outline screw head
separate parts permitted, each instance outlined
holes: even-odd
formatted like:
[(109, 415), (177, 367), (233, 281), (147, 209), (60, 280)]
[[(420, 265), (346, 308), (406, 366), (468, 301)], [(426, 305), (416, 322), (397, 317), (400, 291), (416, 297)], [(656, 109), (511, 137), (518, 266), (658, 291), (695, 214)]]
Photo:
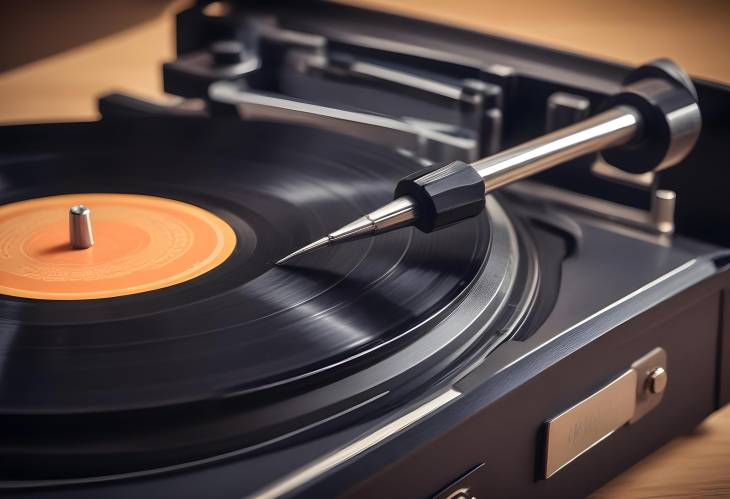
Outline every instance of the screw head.
[(656, 394), (662, 393), (665, 389), (667, 384), (668, 378), (667, 373), (665, 369), (661, 367), (657, 367), (649, 373), (649, 389), (651, 393)]

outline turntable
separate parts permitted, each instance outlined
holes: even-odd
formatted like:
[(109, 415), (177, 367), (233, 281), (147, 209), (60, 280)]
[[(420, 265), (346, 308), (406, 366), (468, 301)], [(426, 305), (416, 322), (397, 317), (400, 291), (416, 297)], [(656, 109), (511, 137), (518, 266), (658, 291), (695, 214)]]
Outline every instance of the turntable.
[(0, 490), (13, 497), (582, 497), (730, 400), (730, 329), (723, 319), (730, 305), (730, 233), (721, 230), (730, 215), (724, 196), (729, 174), (714, 161), (725, 149), (730, 88), (690, 78), (668, 59), (629, 68), (458, 29), (330, 3), (199, 3), (177, 15), (178, 58), (163, 67), (166, 92), (182, 97), (177, 105), (163, 105), (116, 93), (99, 99), (100, 122), (0, 126), (0, 329), (4, 350), (0, 399)]

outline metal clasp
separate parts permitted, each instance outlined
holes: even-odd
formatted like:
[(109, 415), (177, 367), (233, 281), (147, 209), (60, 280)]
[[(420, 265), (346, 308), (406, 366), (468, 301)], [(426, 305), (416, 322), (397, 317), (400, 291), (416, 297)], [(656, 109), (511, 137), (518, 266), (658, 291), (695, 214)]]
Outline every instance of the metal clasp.
[(580, 456), (598, 444), (624, 425), (634, 423), (653, 409), (660, 403), (668, 380), (666, 352), (661, 348), (656, 348), (632, 364), (630, 368), (608, 384), (581, 401), (545, 422), (545, 441), (544, 478), (549, 478)]

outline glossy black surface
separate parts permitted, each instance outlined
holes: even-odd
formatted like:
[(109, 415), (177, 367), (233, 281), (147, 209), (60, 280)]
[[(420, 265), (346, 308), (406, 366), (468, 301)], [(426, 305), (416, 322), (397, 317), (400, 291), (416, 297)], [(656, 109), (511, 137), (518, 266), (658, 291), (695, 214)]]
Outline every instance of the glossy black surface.
[[(2, 203), (62, 193), (105, 192), (152, 194), (192, 203), (218, 214), (232, 226), (239, 240), (235, 252), (222, 266), (183, 284), (127, 297), (80, 301), (46, 301), (0, 296), (0, 330), (4, 350), (0, 410), (7, 418), (0, 454), (13, 459), (11, 474), (37, 476), (85, 475), (178, 462), (260, 442), (383, 394), (380, 383), (414, 369), (423, 359), (449, 355), (450, 363), (460, 354), (455, 339), (469, 324), (430, 332), (455, 307), (485, 268), (487, 251), (493, 266), (470, 309), (478, 316), (489, 303), (492, 316), (501, 309), (514, 274), (509, 221), (501, 214), (499, 244), (493, 249), (489, 218), (485, 215), (431, 235), (408, 229), (307, 255), (294, 267), (278, 268), (272, 263), (296, 247), (390, 200), (396, 180), (420, 166), (400, 155), (340, 136), (292, 126), (177, 119), (0, 128)], [(328, 392), (319, 388), (350, 376), (400, 351), (425, 335), (424, 345), (406, 361), (392, 362)], [(49, 453), (79, 459), (77, 469), (47, 460)], [(400, 391), (416, 383), (411, 375), (398, 382)], [(72, 448), (64, 440), (78, 438)], [(440, 372), (431, 359), (429, 370)]]
[(239, 140), (195, 148), (194, 152), (142, 142), (83, 153), (43, 155), (42, 145), (32, 158), (21, 157), (3, 165), (2, 202), (68, 192), (115, 192), (152, 194), (186, 201), (216, 212), (234, 228), (238, 241), (236, 252), (221, 267), (193, 281), (161, 290), (122, 298), (69, 302), (53, 302), (3, 297), (0, 303), (3, 333), (12, 335), (6, 343), (9, 357), (0, 402), (4, 411), (69, 411), (124, 408), (149, 404), (159, 405), (209, 396), (213, 393), (250, 391), (315, 372), (385, 343), (452, 301), (473, 277), (488, 248), (488, 227), (485, 219), (462, 224), (430, 237), (410, 229), (304, 257), (296, 267), (278, 268), (271, 263), (294, 248), (389, 200), (395, 180), (417, 167), (412, 161), (332, 135), (256, 123), (241, 127)]

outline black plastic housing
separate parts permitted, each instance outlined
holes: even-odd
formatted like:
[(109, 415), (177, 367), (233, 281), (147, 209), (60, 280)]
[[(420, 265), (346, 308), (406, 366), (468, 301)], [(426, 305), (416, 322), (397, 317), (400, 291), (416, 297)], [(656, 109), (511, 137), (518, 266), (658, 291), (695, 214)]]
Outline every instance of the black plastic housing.
[[(368, 57), (461, 78), (480, 80), (499, 87), (502, 110), (501, 148), (512, 146), (544, 134), (550, 96), (558, 92), (568, 93), (587, 99), (590, 114), (600, 109), (608, 97), (619, 92), (634, 69), (624, 65), (483, 33), (381, 12), (326, 2), (234, 2), (231, 14), (223, 19), (203, 16), (204, 1), (179, 14), (177, 48), (181, 56), (206, 47), (216, 40), (235, 38), (247, 42), (250, 35), (244, 25), (252, 19), (276, 19), (276, 26), (294, 32), (306, 32), (326, 37), (326, 49), (361, 57)], [(704, 126), (696, 146), (690, 155), (675, 167), (658, 172), (655, 183), (660, 188), (678, 192), (674, 226), (678, 233), (725, 246), (730, 245), (730, 230), (722, 230), (730, 215), (724, 186), (730, 185), (730, 172), (726, 159), (727, 141), (730, 136), (730, 91), (725, 84), (693, 78)], [(625, 183), (606, 180), (593, 174), (591, 168), (597, 156), (589, 155), (538, 175), (540, 181), (566, 189), (643, 209), (649, 208), (650, 200), (645, 190)]]
[(637, 139), (627, 144), (604, 151), (600, 154), (609, 163), (631, 173), (638, 174), (666, 169), (683, 160), (695, 146), (701, 130), (701, 115), (697, 102), (697, 92), (692, 82), (683, 70), (670, 60), (661, 59), (640, 67), (630, 73), (624, 80), (624, 86), (620, 92), (611, 96), (601, 105), (605, 108), (626, 105), (638, 110), (642, 118), (640, 132)]
[(459, 160), (445, 165), (439, 165), (419, 171), (403, 179), (397, 184), (394, 197), (409, 196), (416, 200), (418, 217), (415, 226), (426, 233), (444, 227), (461, 220), (475, 216), (483, 211), (485, 204), (485, 192), (483, 180), (472, 166)]

